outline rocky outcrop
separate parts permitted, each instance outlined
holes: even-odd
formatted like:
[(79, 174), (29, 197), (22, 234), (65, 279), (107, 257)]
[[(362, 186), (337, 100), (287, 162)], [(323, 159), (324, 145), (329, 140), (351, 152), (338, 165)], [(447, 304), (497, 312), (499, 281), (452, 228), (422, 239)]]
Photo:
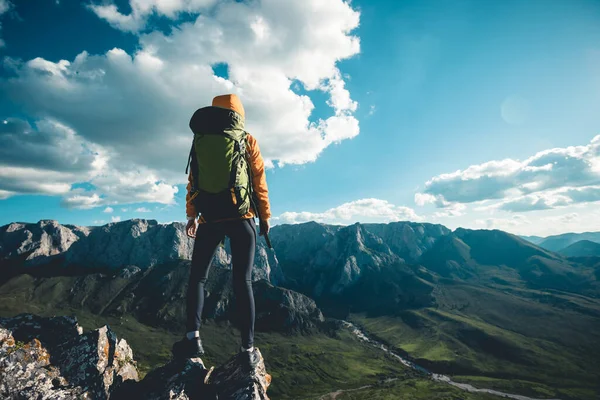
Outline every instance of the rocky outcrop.
[(238, 400), (268, 400), (267, 390), (271, 381), (271, 376), (267, 373), (262, 355), (259, 349), (255, 348), (259, 361), (256, 367), (248, 368), (238, 354), (232, 357), (220, 367), (207, 369), (201, 358), (194, 358), (183, 361), (173, 361), (149, 373), (141, 382), (129, 385), (117, 394), (118, 399), (176, 400), (211, 400), (215, 399)]
[(216, 369), (208, 379), (208, 383), (214, 387), (219, 399), (254, 400), (268, 400), (267, 390), (271, 382), (271, 377), (266, 371), (263, 357), (258, 348), (253, 349), (258, 355), (259, 361), (255, 368), (249, 371), (244, 365), (239, 355), (234, 356), (222, 366)]
[(34, 339), (40, 340), (46, 348), (52, 350), (60, 344), (78, 339), (83, 332), (82, 328), (78, 323), (76, 318), (67, 316), (52, 318), (46, 318), (40, 317), (30, 314), (21, 314), (11, 318), (4, 318), (0, 317), (0, 326), (12, 332), (12, 335), (18, 340), (25, 343), (29, 342)]
[(4, 399), (73, 399), (84, 396), (85, 392), (82, 387), (68, 387), (68, 384), (57, 367), (50, 365), (50, 356), (48, 352), (36, 338), (27, 344), (17, 343), (9, 330), (0, 327), (0, 397)]
[(27, 314), (10, 319), (0, 319), (0, 397), (19, 399), (70, 399), (79, 398), (108, 399), (115, 390), (125, 381), (138, 381), (138, 373), (131, 349), (124, 339), (118, 340), (114, 332), (107, 326), (84, 334), (73, 317), (42, 318)]
[(133, 399), (168, 400), (201, 399), (268, 400), (267, 391), (272, 378), (266, 371), (264, 361), (259, 349), (254, 348), (260, 362), (252, 369), (237, 354), (218, 369), (206, 369), (202, 360), (198, 358), (181, 361), (173, 361), (149, 373), (144, 380), (139, 381), (132, 350), (123, 339), (118, 340), (108, 326), (83, 334), (74, 317), (42, 318), (27, 314), (0, 320), (0, 399), (99, 399)]
[(62, 373), (71, 385), (82, 387), (88, 392), (93, 394), (93, 398), (98, 399), (109, 398), (113, 390), (123, 382), (129, 380), (138, 380), (138, 374), (132, 351), (124, 339), (118, 340), (115, 333), (109, 327), (105, 326), (91, 332), (81, 335), (78, 339), (66, 342), (57, 347), (51, 361), (59, 366)]
[(265, 280), (261, 280), (254, 283), (255, 302), (257, 314), (256, 319), (256, 324), (258, 329), (271, 331), (299, 332), (310, 332), (324, 321), (324, 317), (321, 311), (317, 306), (315, 301), (304, 295), (294, 291), (274, 286)]

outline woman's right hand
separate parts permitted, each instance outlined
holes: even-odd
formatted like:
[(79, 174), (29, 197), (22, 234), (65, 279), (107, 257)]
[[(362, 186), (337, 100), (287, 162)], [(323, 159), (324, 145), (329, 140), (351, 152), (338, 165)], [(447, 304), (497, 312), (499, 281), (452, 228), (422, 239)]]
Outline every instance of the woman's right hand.
[(270, 229), (270, 225), (268, 220), (260, 220), (259, 223), (259, 229), (260, 227), (259, 235), (262, 236), (266, 235), (269, 233)]
[(195, 219), (190, 219), (187, 224), (186, 229), (187, 236), (191, 238), (195, 238), (196, 236), (196, 232), (198, 227), (198, 223), (196, 219), (194, 218)]

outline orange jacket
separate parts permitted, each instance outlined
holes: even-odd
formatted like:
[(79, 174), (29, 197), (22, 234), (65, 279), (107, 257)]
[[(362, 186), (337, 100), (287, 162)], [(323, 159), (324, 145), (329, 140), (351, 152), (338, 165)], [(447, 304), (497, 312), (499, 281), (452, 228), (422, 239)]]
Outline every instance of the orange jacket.
[[(252, 173), (252, 181), (258, 209), (260, 216), (263, 220), (267, 220), (271, 218), (270, 207), (264, 162), (257, 141), (252, 135), (248, 134), (247, 146), (248, 158)], [(211, 105), (231, 109), (244, 116), (244, 110), (241, 102), (236, 95), (223, 95), (214, 98)], [(187, 192), (186, 197), (186, 212), (188, 219), (195, 218), (199, 215), (190, 199), (191, 195), (190, 193), (192, 184), (192, 171), (190, 171), (188, 178)], [(240, 218), (244, 219), (256, 217), (255, 211), (251, 208), (249, 212)], [(200, 215), (199, 222), (202, 223), (206, 222)]]

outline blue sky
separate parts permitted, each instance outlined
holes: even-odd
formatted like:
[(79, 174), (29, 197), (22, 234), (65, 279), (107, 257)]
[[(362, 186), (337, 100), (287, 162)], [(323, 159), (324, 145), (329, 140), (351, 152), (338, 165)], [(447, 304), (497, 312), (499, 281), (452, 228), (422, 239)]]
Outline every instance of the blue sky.
[(184, 219), (185, 165), (191, 134), (186, 124), (195, 109), (207, 105), (215, 94), (237, 92), (246, 106), (248, 130), (256, 136), (271, 167), (267, 173), (275, 224), (314, 220), (333, 223), (409, 220), (442, 223), (450, 227), (497, 228), (521, 234), (545, 235), (570, 231), (600, 230), (600, 71), (600, 3), (596, 1), (351, 1), (297, 1), (220, 2), (213, 0), (84, 2), (44, 0), (35, 2), (0, 0), (1, 40), (0, 105), (0, 223), (52, 219), (84, 226), (138, 217), (166, 222)]

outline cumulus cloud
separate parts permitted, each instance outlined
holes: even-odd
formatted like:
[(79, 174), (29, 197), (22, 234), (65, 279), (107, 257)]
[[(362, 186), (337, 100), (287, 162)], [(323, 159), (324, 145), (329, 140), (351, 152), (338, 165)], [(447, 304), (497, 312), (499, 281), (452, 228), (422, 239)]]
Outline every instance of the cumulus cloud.
[(90, 209), (102, 205), (103, 201), (101, 197), (96, 193), (92, 194), (86, 194), (81, 191), (74, 191), (68, 196), (62, 199), (62, 205), (68, 208), (85, 209)]
[(11, 4), (8, 0), (0, 0), (0, 15), (4, 14), (5, 13), (10, 9), (12, 5)]
[(443, 196), (438, 195), (436, 196), (426, 193), (421, 193), (417, 192), (414, 197), (414, 200), (417, 205), (422, 206), (429, 204), (434, 204), (438, 207), (444, 207), (450, 205), (450, 203), (444, 200)]
[(145, 207), (141, 207), (134, 210), (137, 212), (143, 213), (147, 213), (151, 212), (151, 210)]
[(565, 195), (577, 203), (584, 202), (595, 202), (600, 201), (600, 185), (596, 186), (591, 186), (580, 188), (574, 188), (568, 189), (564, 191)]
[(91, 4), (87, 6), (99, 17), (105, 20), (115, 28), (123, 31), (136, 32), (144, 28), (146, 24), (148, 17), (154, 13), (161, 16), (165, 16), (169, 18), (175, 18), (180, 12), (196, 13), (206, 9), (215, 4), (217, 0), (174, 0), (170, 1), (158, 0), (130, 0), (129, 4), (131, 9), (130, 14), (124, 14), (120, 12), (115, 4)]
[(37, 122), (37, 129), (32, 128), (28, 122), (22, 120), (9, 118), (0, 123), (0, 162), (5, 165), (16, 167), (27, 167), (68, 172), (75, 172), (83, 170), (92, 170), (95, 162), (99, 162), (99, 149), (79, 136), (70, 128), (54, 120), (42, 120)]
[(498, 200), (496, 204), (490, 207), (515, 212), (520, 212), (549, 209), (576, 203), (600, 201), (600, 136), (596, 136), (588, 145), (549, 149), (538, 153), (522, 162), (510, 159), (499, 161), (492, 161), (447, 174), (437, 176), (428, 181), (423, 192), (415, 194), (415, 201), (418, 205), (435, 204), (439, 207), (447, 207), (453, 204), (473, 203), (488, 200)]
[[(12, 8), (12, 4), (7, 0), (0, 0), (0, 16), (1, 16), (7, 12)], [(4, 47), (5, 43), (1, 36), (0, 37), (0, 48)], [(2, 26), (0, 22), (0, 33), (1, 35)]]
[(555, 216), (544, 217), (543, 220), (549, 222), (554, 223), (567, 224), (580, 221), (580, 217), (578, 213), (571, 213), (563, 215)]
[(106, 213), (113, 213), (114, 211), (115, 210), (111, 207), (106, 207), (103, 212)]
[(450, 217), (456, 217), (464, 215), (466, 211), (467, 207), (466, 205), (458, 203), (446, 205), (442, 211), (438, 211), (433, 214), (433, 217), (437, 218)]
[[(246, 127), (258, 140), (268, 166), (314, 162), (326, 147), (359, 135), (359, 124), (354, 115), (358, 105), (351, 97), (336, 63), (359, 53), (359, 39), (351, 33), (359, 25), (359, 13), (343, 0), (315, 1), (285, 0), (253, 2), (228, 2), (216, 4), (208, 0), (180, 0), (171, 2), (147, 0), (130, 0), (131, 13), (126, 15), (108, 3), (90, 5), (94, 12), (120, 29), (142, 32), (148, 17), (154, 13), (173, 19), (181, 12), (197, 13), (207, 7), (213, 7), (210, 13), (199, 14), (195, 21), (181, 24), (167, 34), (155, 31), (138, 34), (139, 49), (131, 54), (117, 48), (96, 56), (83, 51), (74, 60), (53, 62), (39, 57), (28, 61), (8, 60), (6, 64), (12, 68), (11, 76), (0, 81), (0, 88), (35, 119), (59, 121), (84, 143), (102, 150), (78, 156), (79, 162), (103, 162), (89, 178), (76, 176), (59, 180), (62, 186), (46, 189), (55, 193), (67, 193), (63, 204), (77, 207), (138, 202), (172, 203), (177, 189), (175, 185), (185, 183), (183, 168), (192, 137), (187, 123), (194, 110), (209, 103), (215, 94), (236, 93), (242, 98), (247, 114)], [(321, 91), (327, 94), (332, 116), (314, 121), (310, 118), (314, 107), (309, 95), (297, 94), (293, 87), (297, 82), (308, 91)], [(68, 190), (67, 185), (76, 182), (91, 182), (96, 189), (87, 192)], [(217, 64), (227, 64), (228, 79), (215, 76), (212, 67)], [(0, 185), (0, 189), (10, 193), (27, 193), (18, 187)], [(21, 140), (21, 146), (36, 147), (34, 141)], [(24, 160), (11, 160), (11, 167)]]
[[(113, 164), (111, 153), (105, 147), (94, 144), (77, 134), (73, 129), (52, 119), (38, 120), (34, 128), (26, 121), (15, 119), (5, 119), (0, 125), (0, 192), (4, 198), (17, 194), (33, 194), (64, 195), (62, 203), (65, 207), (86, 209), (108, 204), (141, 202), (145, 201), (172, 204), (178, 187), (166, 183), (157, 177), (155, 173), (146, 168), (122, 160)], [(73, 189), (73, 184), (79, 182), (89, 182), (95, 188), (87, 191), (81, 188)]]
[(510, 218), (495, 218), (479, 219), (475, 220), (475, 224), (478, 225), (483, 226), (487, 229), (497, 229), (509, 231), (513, 231), (514, 229), (523, 225), (527, 225), (531, 223), (528, 218), (522, 215), (515, 215)]
[(121, 221), (121, 217), (119, 216), (114, 216), (112, 217), (111, 218), (111, 222), (119, 222)]
[(512, 199), (500, 203), (496, 206), (504, 211), (519, 212), (523, 212), (541, 210), (545, 210), (567, 205), (571, 203), (571, 199), (567, 196), (563, 195), (558, 192), (545, 192), (537, 194), (532, 194)]
[(339, 206), (320, 213), (310, 212), (285, 212), (274, 220), (280, 223), (287, 223), (292, 224), (313, 221), (336, 224), (349, 224), (355, 222), (389, 222), (405, 220), (416, 221), (422, 220), (413, 209), (392, 204), (387, 201), (378, 199), (363, 199), (346, 203)]
[(58, 195), (65, 194), (70, 191), (72, 183), (89, 180), (103, 167), (103, 152), (102, 148), (91, 143), (82, 138), (71, 129), (55, 120), (45, 119), (38, 121), (35, 128), (27, 122), (22, 120), (9, 118), (0, 122), (0, 189), (6, 197), (19, 193)]

